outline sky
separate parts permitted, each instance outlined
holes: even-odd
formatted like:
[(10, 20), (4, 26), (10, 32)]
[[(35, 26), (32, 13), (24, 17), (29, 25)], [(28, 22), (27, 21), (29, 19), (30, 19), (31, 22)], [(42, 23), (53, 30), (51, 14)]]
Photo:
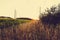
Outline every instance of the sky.
[[(26, 17), (34, 19), (38, 19), (40, 12), (40, 10), (42, 12), (47, 8), (51, 7), (52, 5), (56, 5), (60, 3), (60, 0), (0, 0), (0, 16), (8, 16), (14, 18), (14, 10), (16, 10), (16, 14), (17, 12), (16, 17)], [(41, 10), (40, 9), (41, 7)]]

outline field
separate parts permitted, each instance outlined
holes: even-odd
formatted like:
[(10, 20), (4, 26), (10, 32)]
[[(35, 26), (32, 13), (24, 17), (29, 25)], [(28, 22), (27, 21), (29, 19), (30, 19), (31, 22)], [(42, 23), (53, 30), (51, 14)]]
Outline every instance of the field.
[(18, 25), (24, 23), (31, 21), (29, 20), (25, 20), (19, 19), (7, 18), (0, 18), (0, 28), (3, 28), (10, 27), (14, 25)]
[[(41, 23), (41, 21), (38, 20), (32, 20), (28, 22), (22, 23), (21, 24), (19, 23), (18, 25), (13, 25), (11, 27), (9, 26), (9, 27), (5, 26), (6, 28), (0, 28), (0, 40), (60, 40), (60, 28), (58, 24), (57, 27), (53, 28), (53, 25), (51, 25), (51, 27), (49, 25), (44, 25)], [(14, 19), (15, 20), (15, 19)], [(16, 22), (16, 21), (15, 22)], [(20, 21), (19, 21), (20, 22)]]

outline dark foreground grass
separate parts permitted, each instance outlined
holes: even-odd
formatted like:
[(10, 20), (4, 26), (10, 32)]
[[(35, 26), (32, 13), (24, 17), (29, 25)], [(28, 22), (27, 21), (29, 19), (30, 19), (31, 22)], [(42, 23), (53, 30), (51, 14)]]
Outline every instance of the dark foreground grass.
[[(52, 24), (49, 28), (49, 25), (44, 25), (40, 22), (37, 21), (37, 22), (29, 24), (28, 22), (26, 25), (17, 25), (15, 26), (2, 29), (0, 29), (0, 40), (60, 40), (60, 25), (56, 25), (58, 26), (56, 27), (54, 29)], [(29, 26), (26, 27), (27, 24)], [(24, 28), (25, 27), (25, 30)]]

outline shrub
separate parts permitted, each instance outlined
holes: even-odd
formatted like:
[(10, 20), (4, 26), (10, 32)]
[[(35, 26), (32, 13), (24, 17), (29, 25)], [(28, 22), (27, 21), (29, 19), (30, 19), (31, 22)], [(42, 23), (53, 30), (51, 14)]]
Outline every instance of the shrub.
[(40, 15), (40, 20), (41, 20), (43, 24), (47, 24), (57, 26), (55, 25), (60, 24), (60, 8), (59, 10), (60, 7), (58, 6), (56, 7), (52, 6), (51, 8), (46, 10), (42, 16), (42, 18)]

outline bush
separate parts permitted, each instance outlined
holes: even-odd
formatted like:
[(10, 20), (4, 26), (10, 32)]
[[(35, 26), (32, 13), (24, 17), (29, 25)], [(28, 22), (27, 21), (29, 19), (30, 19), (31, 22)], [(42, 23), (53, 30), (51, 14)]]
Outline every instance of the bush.
[(19, 24), (18, 20), (14, 19), (0, 19), (0, 28), (4, 28), (13, 26), (14, 25), (18, 25)]
[(41, 18), (40, 16), (40, 20), (41, 20), (43, 24), (47, 24), (52, 25), (50, 24), (55, 25), (60, 24), (60, 8), (59, 10), (60, 7), (58, 6), (56, 7), (52, 6), (51, 8), (46, 10), (44, 14), (43, 14)]

